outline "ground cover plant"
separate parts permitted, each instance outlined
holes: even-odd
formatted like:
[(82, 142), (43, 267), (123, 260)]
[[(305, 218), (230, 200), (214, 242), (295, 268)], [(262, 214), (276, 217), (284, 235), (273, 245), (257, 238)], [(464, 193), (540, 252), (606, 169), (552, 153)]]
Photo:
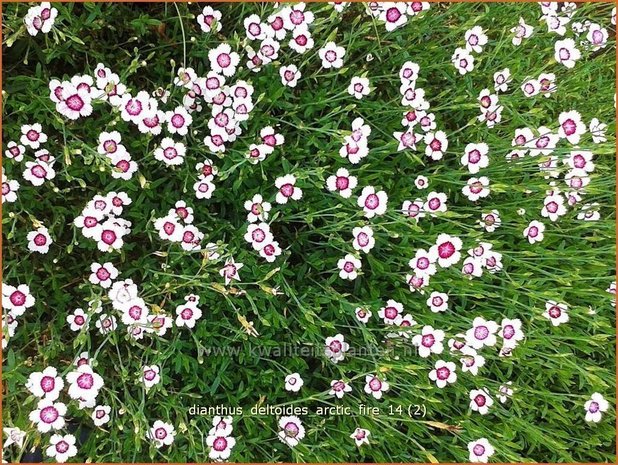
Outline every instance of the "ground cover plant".
[(343, 462), (602, 462), (615, 460), (615, 10), (611, 3), (344, 3), (175, 3), (3, 4), (2, 316), (3, 458), (9, 461), (142, 462)]

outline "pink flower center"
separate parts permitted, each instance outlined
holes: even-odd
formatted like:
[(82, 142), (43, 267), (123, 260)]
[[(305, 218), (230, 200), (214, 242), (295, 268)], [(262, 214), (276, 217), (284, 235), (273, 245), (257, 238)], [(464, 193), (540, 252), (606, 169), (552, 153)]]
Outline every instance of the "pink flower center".
[(226, 450), (228, 445), (227, 441), (225, 437), (217, 437), (213, 443), (213, 449), (219, 452)]
[(348, 177), (342, 176), (337, 176), (336, 181), (336, 186), (338, 190), (343, 190), (347, 189), (349, 185), (349, 181)]
[(84, 226), (88, 228), (91, 228), (96, 226), (97, 224), (98, 226), (98, 221), (96, 218), (92, 217), (85, 217), (84, 220)]
[(62, 440), (57, 443), (55, 447), (57, 452), (61, 454), (62, 454), (66, 453), (69, 449), (70, 447), (68, 443), (66, 441)]
[(47, 175), (47, 171), (40, 165), (35, 165), (31, 168), (31, 172), (35, 177), (40, 178), (45, 178)]
[(40, 411), (40, 419), (45, 423), (50, 424), (55, 422), (58, 418), (60, 416), (58, 410), (53, 406), (49, 406), (44, 408)]
[(284, 430), (285, 433), (287, 437), (295, 438), (299, 433), (300, 432), (299, 428), (295, 423), (291, 422), (290, 422), (285, 425)]
[(257, 228), (259, 229), (255, 229), (252, 233), (251, 236), (254, 242), (259, 242), (257, 243), (263, 242), (266, 236), (265, 232), (261, 229)]
[(548, 314), (549, 314), (551, 318), (558, 318), (560, 317), (562, 312), (560, 308), (557, 306), (553, 306), (548, 310)]
[(293, 195), (294, 191), (294, 185), (290, 183), (285, 183), (287, 184), (282, 185), (280, 189), (281, 194), (286, 197), (290, 197)]
[(342, 343), (336, 340), (334, 341), (332, 341), (329, 345), (330, 350), (335, 353), (336, 353), (340, 352), (342, 348)]
[(558, 209), (558, 205), (556, 202), (552, 201), (545, 205), (548, 212), (552, 213), (556, 213)]
[(481, 158), (481, 154), (479, 150), (475, 149), (470, 152), (469, 151), (468, 158), (469, 162), (475, 164), (479, 162)]
[(484, 340), (490, 335), (489, 331), (487, 327), (483, 325), (482, 325), (475, 328), (474, 333), (475, 338), (479, 340)]
[(478, 444), (473, 447), (473, 453), (477, 456), (481, 456), (485, 454), (485, 447), (479, 444)]
[(11, 294), (10, 299), (11, 303), (14, 305), (18, 306), (22, 306), (25, 304), (26, 300), (26, 295), (20, 291), (16, 290)]
[(576, 131), (576, 124), (574, 120), (569, 118), (562, 123), (562, 127), (564, 131), (567, 136), (573, 135)]
[(105, 244), (109, 245), (113, 244), (116, 240), (117, 236), (115, 232), (111, 230), (104, 230), (101, 234), (101, 239)]
[(561, 48), (559, 51), (559, 58), (562, 60), (567, 60), (570, 58), (570, 54), (571, 55), (569, 50), (565, 48)]
[(511, 325), (506, 325), (503, 329), (503, 337), (506, 339), (511, 339), (515, 334), (515, 330), (513, 326)]
[(222, 54), (218, 55), (216, 60), (218, 64), (221, 68), (227, 68), (231, 63), (231, 57), (229, 54), (225, 53), (220, 53)]
[(539, 233), (539, 231), (537, 227), (535, 226), (533, 226), (529, 228), (528, 232), (528, 236), (534, 238), (535, 236), (536, 238)]
[(125, 106), (125, 109), (128, 114), (132, 116), (136, 116), (140, 114), (141, 113), (143, 108), (142, 104), (139, 100), (135, 99), (130, 99)]
[(32, 129), (26, 133), (26, 135), (27, 139), (34, 142), (35, 141), (36, 141), (39, 139), (40, 133)]
[(36, 246), (43, 246), (47, 243), (47, 239), (46, 236), (40, 233), (35, 236), (33, 241)]
[(302, 34), (300, 34), (294, 39), (299, 46), (303, 47), (308, 44), (308, 39), (306, 35)]
[(50, 376), (44, 376), (41, 380), (40, 385), (42, 389), (45, 393), (48, 393), (53, 391), (55, 387), (55, 378)]
[(165, 158), (170, 160), (175, 158), (179, 155), (178, 154), (177, 150), (173, 147), (168, 147), (163, 150), (163, 154)]
[(382, 382), (377, 378), (375, 377), (371, 379), (369, 383), (369, 386), (372, 391), (380, 391), (382, 387)]
[(93, 388), (94, 384), (94, 379), (92, 375), (88, 373), (82, 373), (77, 379), (77, 384), (81, 389), (88, 390)]
[(440, 380), (446, 380), (449, 378), (451, 371), (446, 367), (441, 367), (436, 370), (437, 378)]
[(378, 196), (375, 194), (369, 194), (366, 199), (364, 203), (365, 207), (371, 210), (372, 210), (376, 209), (379, 205), (380, 202)]
[(393, 320), (394, 319), (398, 316), (398, 310), (394, 307), (386, 307), (384, 311), (385, 318)]
[(181, 312), (181, 316), (184, 320), (188, 320), (192, 319), (194, 312), (189, 308), (184, 308)]
[(430, 143), (430, 148), (434, 151), (440, 151), (442, 147), (442, 144), (438, 139), (434, 138)]
[(358, 244), (362, 247), (364, 247), (368, 245), (369, 243), (369, 238), (368, 234), (362, 232), (358, 234), (357, 239)]
[(156, 439), (162, 440), (167, 437), (168, 433), (167, 432), (164, 428), (157, 428), (155, 431), (155, 435)]
[(386, 18), (388, 22), (394, 22), (398, 21), (401, 16), (401, 12), (396, 8), (389, 8), (386, 13)]
[(85, 104), (83, 100), (79, 95), (75, 94), (69, 97), (65, 100), (68, 107), (69, 108), (74, 111), (79, 111), (83, 108)]
[(195, 235), (193, 232), (189, 231), (185, 231), (183, 234), (183, 236), (182, 241), (185, 243), (190, 243), (194, 240), (195, 236)]
[(294, 25), (298, 25), (303, 23), (305, 18), (304, 14), (302, 11), (298, 10), (293, 10), (290, 14), (290, 20)]
[(114, 166), (122, 172), (125, 173), (130, 169), (130, 162), (127, 160), (121, 160)]
[(456, 249), (452, 242), (450, 241), (446, 241), (438, 246), (438, 254), (441, 258), (446, 259), (450, 257), (455, 253)]
[(433, 346), (435, 342), (435, 337), (431, 334), (427, 334), (422, 336), (421, 341), (422, 346), (426, 347), (428, 348)]
[(174, 114), (171, 119), (172, 124), (175, 128), (179, 128), (183, 127), (185, 123), (185, 119), (182, 115), (178, 114)]

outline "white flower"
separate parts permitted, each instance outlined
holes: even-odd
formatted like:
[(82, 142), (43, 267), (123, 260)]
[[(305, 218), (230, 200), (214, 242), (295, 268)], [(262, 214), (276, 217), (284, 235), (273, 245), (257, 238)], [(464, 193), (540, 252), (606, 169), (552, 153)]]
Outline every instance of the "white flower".
[(202, 316), (202, 312), (196, 303), (190, 302), (185, 303), (176, 307), (176, 311), (177, 317), (175, 323), (177, 327), (181, 327), (185, 326), (190, 329), (194, 328), (196, 323)]
[(430, 307), (431, 311), (435, 313), (442, 312), (446, 311), (448, 307), (448, 302), (449, 298), (447, 294), (435, 291), (430, 294), (430, 295), (426, 302), (429, 307)]
[(159, 366), (155, 365), (145, 366), (142, 369), (142, 381), (147, 390), (160, 382), (161, 380), (160, 374), (160, 370)]
[(362, 265), (361, 261), (351, 254), (346, 254), (344, 258), (338, 260), (337, 266), (340, 269), (339, 274), (340, 278), (344, 279), (353, 280), (358, 276), (358, 270), (360, 270)]
[(236, 71), (236, 67), (241, 59), (238, 53), (232, 51), (230, 45), (226, 43), (222, 43), (215, 48), (209, 51), (208, 56), (210, 63), (210, 69), (215, 72), (223, 75), (227, 77), (230, 77), (234, 75)]
[(504, 68), (504, 69), (495, 73), (493, 77), (494, 79), (494, 86), (495, 92), (505, 92), (508, 90), (508, 86), (511, 81), (511, 74), (509, 68)]
[(462, 188), (462, 193), (471, 201), (476, 201), (482, 198), (486, 198), (490, 193), (489, 184), (489, 180), (486, 176), (482, 176), (478, 178), (473, 177), (467, 181), (467, 185)]
[(341, 68), (343, 65), (343, 58), (346, 52), (344, 48), (340, 46), (338, 46), (333, 42), (327, 42), (318, 52), (319, 57), (322, 61), (322, 67), (327, 69), (332, 68)]
[(42, 433), (46, 433), (52, 430), (57, 430), (62, 429), (65, 425), (65, 421), (64, 416), (67, 412), (67, 408), (65, 404), (60, 402), (55, 403), (48, 399), (41, 399), (38, 403), (36, 409), (30, 412), (29, 417), (30, 421), (36, 424), (37, 430)]
[(351, 80), (351, 82), (348, 88), (348, 93), (353, 96), (357, 99), (361, 99), (370, 93), (370, 82), (366, 77), (362, 77), (354, 76)]
[(438, 388), (444, 388), (448, 384), (452, 384), (457, 380), (457, 376), (455, 372), (456, 368), (455, 364), (452, 362), (446, 362), (442, 360), (438, 360), (435, 364), (435, 368), (429, 373), (429, 379), (435, 382)]
[(67, 374), (66, 379), (69, 384), (68, 393), (72, 399), (84, 400), (96, 398), (100, 390), (104, 384), (103, 378), (92, 370), (92, 368), (88, 365), (81, 365), (75, 370)]
[(545, 312), (543, 312), (543, 316), (549, 320), (553, 326), (558, 326), (569, 321), (568, 308), (566, 304), (562, 303), (558, 303), (552, 300), (548, 300), (545, 305)]
[(206, 444), (210, 447), (209, 456), (210, 459), (216, 461), (221, 461), (228, 460), (231, 454), (231, 450), (236, 446), (236, 439), (228, 435), (223, 435), (219, 433), (209, 434), (206, 439)]
[(513, 45), (519, 46), (522, 43), (523, 39), (529, 38), (532, 34), (534, 29), (532, 26), (527, 25), (521, 16), (519, 19), (519, 24), (511, 29), (514, 34), (512, 41)]
[(244, 265), (243, 263), (239, 263), (235, 262), (233, 258), (231, 257), (226, 260), (224, 267), (219, 270), (219, 274), (225, 278), (225, 284), (229, 285), (232, 280), (240, 281), (240, 277), (238, 272)]
[(182, 164), (186, 153), (186, 149), (184, 144), (179, 142), (174, 142), (174, 140), (166, 136), (161, 142), (154, 152), (154, 158), (159, 161), (163, 162), (169, 166)]
[(293, 373), (286, 376), (285, 381), (285, 391), (296, 392), (300, 390), (304, 383), (302, 379), (298, 373)]
[(52, 240), (47, 229), (43, 226), (40, 226), (37, 230), (29, 232), (27, 236), (28, 244), (28, 249), (32, 252), (38, 252), (44, 254), (49, 253), (49, 248), (52, 243)]
[(50, 444), (46, 449), (46, 455), (51, 458), (53, 458), (59, 463), (65, 463), (68, 459), (77, 455), (77, 449), (75, 445), (76, 437), (70, 434), (63, 435), (55, 434), (50, 437)]
[(475, 463), (487, 463), (489, 458), (493, 455), (495, 451), (493, 447), (485, 438), (481, 438), (477, 440), (468, 443), (469, 457), (470, 462)]
[(111, 407), (107, 405), (99, 405), (92, 411), (91, 417), (96, 427), (97, 426), (101, 426), (109, 422), (110, 418)]
[(556, 61), (562, 64), (568, 68), (573, 68), (577, 60), (581, 59), (581, 52), (577, 48), (574, 40), (570, 38), (556, 41), (554, 48), (555, 48), (555, 52), (554, 57)]
[(337, 363), (345, 358), (345, 354), (349, 348), (349, 344), (344, 340), (344, 336), (342, 334), (338, 334), (333, 337), (326, 338), (325, 343), (325, 354), (333, 363)]
[(332, 380), (330, 384), (331, 388), (328, 395), (333, 395), (340, 399), (347, 393), (352, 391), (352, 387), (349, 384), (342, 380)]
[(445, 334), (443, 330), (435, 330), (432, 326), (426, 325), (422, 328), (421, 334), (415, 335), (412, 339), (412, 344), (418, 348), (419, 356), (425, 358), (429, 357), (432, 354), (438, 354), (442, 353), (444, 349), (443, 342)]
[(58, 376), (57, 369), (53, 367), (47, 367), (41, 372), (37, 372), (31, 373), (25, 386), (34, 396), (52, 401), (54, 401), (58, 399), (60, 393), (64, 387), (64, 382), (62, 377)]
[(465, 32), (466, 49), (471, 52), (481, 53), (484, 45), (487, 45), (488, 38), (481, 26), (476, 26)]
[(200, 26), (201, 30), (205, 33), (211, 32), (214, 25), (215, 29), (215, 32), (220, 32), (222, 25), (220, 21), (222, 16), (221, 11), (215, 10), (209, 6), (205, 6), (202, 11), (197, 17), (197, 21)]
[(359, 207), (363, 208), (365, 216), (368, 218), (372, 218), (377, 215), (383, 215), (386, 211), (388, 199), (386, 192), (382, 191), (377, 192), (373, 186), (365, 186), (363, 189), (357, 201)]
[(499, 328), (496, 322), (492, 321), (487, 321), (482, 317), (476, 317), (473, 321), (472, 328), (467, 331), (465, 336), (466, 342), (469, 346), (475, 349), (480, 349), (486, 346), (493, 346), (497, 343), (496, 334)]
[(371, 434), (369, 430), (361, 428), (356, 428), (354, 432), (349, 437), (355, 440), (356, 447), (360, 447), (364, 444), (369, 444), (369, 438), (370, 434)]
[(590, 422), (598, 423), (602, 418), (602, 414), (608, 410), (609, 404), (600, 393), (594, 392), (590, 399), (585, 403), (584, 408), (586, 412), (585, 421)]
[(3, 427), (3, 432), (7, 435), (7, 439), (5, 441), (3, 445), (3, 449), (7, 448), (14, 443), (18, 448), (22, 448), (25, 439), (27, 435), (24, 431), (17, 427)]
[(176, 433), (174, 426), (172, 424), (157, 420), (150, 429), (147, 433), (146, 438), (152, 441), (156, 448), (160, 448), (164, 446), (168, 446), (172, 444), (174, 440)]
[(339, 168), (336, 173), (336, 175), (329, 176), (327, 179), (326, 184), (327, 189), (332, 192), (337, 192), (344, 198), (348, 198), (352, 195), (352, 191), (357, 185), (357, 179), (355, 176), (351, 176), (348, 170), (344, 168)]
[(457, 48), (454, 53), (451, 59), (452, 63), (461, 75), (465, 75), (466, 74), (474, 69), (474, 58), (467, 49), (461, 48)]
[(545, 225), (539, 221), (533, 220), (529, 224), (523, 231), (523, 236), (527, 238), (530, 244), (534, 244), (534, 243), (542, 241), (544, 239), (544, 235)]
[(376, 399), (381, 399), (384, 392), (386, 392), (391, 388), (388, 382), (384, 380), (380, 380), (377, 376), (373, 375), (367, 375), (365, 379), (366, 385), (365, 383), (364, 392), (370, 394)]
[(566, 138), (568, 142), (575, 145), (579, 143), (581, 137), (586, 131), (586, 125), (582, 122), (580, 112), (574, 111), (562, 112), (559, 116), (559, 122), (560, 126), (558, 132), (558, 136), (562, 138)]
[(296, 416), (284, 416), (279, 419), (278, 423), (280, 430), (278, 433), (278, 438), (284, 443), (292, 448), (299, 444), (299, 442), (305, 437), (305, 429), (300, 419)]
[(373, 231), (370, 226), (364, 226), (362, 227), (355, 227), (352, 232), (354, 238), (353, 242), (353, 246), (355, 250), (360, 250), (368, 254), (375, 244), (375, 240), (373, 236)]
[(286, 204), (290, 198), (294, 200), (300, 200), (303, 194), (300, 188), (296, 187), (296, 183), (297, 179), (294, 175), (284, 175), (286, 176), (278, 177), (275, 181), (275, 185), (279, 190), (276, 196), (276, 202), (280, 204)]
[(286, 66), (282, 66), (279, 70), (280, 75), (282, 84), (289, 87), (296, 87), (298, 80), (301, 76), (301, 72), (298, 69), (296, 65), (290, 65)]
[(489, 392), (484, 388), (477, 390), (471, 390), (469, 396), (471, 400), (470, 405), (471, 410), (478, 411), (482, 416), (488, 413), (489, 409), (494, 403), (493, 399), (489, 396)]

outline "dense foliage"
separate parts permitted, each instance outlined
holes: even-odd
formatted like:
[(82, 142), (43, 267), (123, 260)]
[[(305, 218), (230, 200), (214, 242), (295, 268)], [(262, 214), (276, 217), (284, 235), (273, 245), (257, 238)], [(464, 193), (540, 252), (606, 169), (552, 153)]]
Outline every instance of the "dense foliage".
[[(307, 4), (298, 25), (289, 18), (302, 4), (64, 3), (29, 12), (33, 4), (3, 4), (3, 218), (3, 427), (17, 440), (4, 449), (4, 459), (113, 462), (298, 461), (316, 462), (607, 461), (615, 460), (615, 183), (615, 19), (611, 4), (462, 3)], [(66, 425), (43, 432), (39, 415), (49, 399), (66, 407)], [(104, 383), (90, 398), (77, 379), (85, 373)], [(212, 423), (216, 414), (233, 417), (233, 430)], [(353, 389), (337, 396), (332, 388), (338, 379)], [(272, 210), (251, 209), (258, 193)], [(423, 334), (444, 340), (426, 351)], [(50, 393), (39, 387), (45, 375), (56, 381)], [(436, 268), (431, 275), (417, 259), (425, 257)], [(272, 28), (277, 16), (286, 16), (282, 31)], [(31, 297), (20, 303), (13, 293), (20, 289)], [(281, 408), (273, 412), (252, 412), (254, 406)], [(181, 320), (184, 308), (190, 308), (192, 325)], [(97, 226), (88, 231), (88, 214), (96, 216)], [(133, 116), (137, 101), (149, 110)], [(77, 439), (64, 455), (58, 446)], [(46, 134), (34, 143), (29, 131)], [(272, 249), (256, 241), (262, 233)], [(145, 313), (132, 319), (134, 305)], [(205, 77), (219, 82), (214, 92)], [(212, 452), (226, 439), (221, 455)], [(144, 118), (160, 119), (150, 128)]]

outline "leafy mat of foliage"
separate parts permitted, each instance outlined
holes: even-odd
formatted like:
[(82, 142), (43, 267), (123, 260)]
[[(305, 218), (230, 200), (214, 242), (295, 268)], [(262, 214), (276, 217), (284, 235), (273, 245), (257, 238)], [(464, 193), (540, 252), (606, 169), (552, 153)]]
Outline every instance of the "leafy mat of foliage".
[[(59, 398), (68, 405), (66, 431), (78, 437), (76, 461), (117, 462), (210, 462), (207, 438), (214, 415), (191, 415), (191, 405), (244, 407), (245, 413), (234, 417), (232, 461), (383, 462), (469, 461), (468, 444), (485, 437), (496, 451), (490, 461), (598, 462), (615, 460), (615, 313), (608, 290), (615, 274), (615, 34), (610, 3), (578, 4), (564, 35), (580, 43), (587, 35), (573, 31), (574, 22), (599, 24), (610, 32), (606, 47), (594, 51), (581, 45), (582, 56), (571, 69), (555, 61), (555, 42), (565, 38), (549, 30), (536, 3), (436, 3), (391, 32), (361, 4), (347, 5), (341, 13), (328, 3), (306, 5), (316, 18), (309, 27), (316, 46), (300, 55), (282, 40), (278, 58), (255, 73), (246, 67), (248, 38), (242, 21), (253, 13), (265, 20), (277, 8), (267, 3), (212, 4), (221, 14), (222, 31), (203, 33), (196, 19), (204, 4), (54, 4), (58, 14), (49, 34), (28, 35), (22, 22), (31, 4), (3, 4), (3, 148), (20, 138), (22, 125), (40, 123), (49, 140), (44, 146), (55, 158), (55, 177), (37, 188), (21, 176), (26, 162), (35, 159), (29, 148), (22, 163), (3, 157), (5, 177), (20, 183), (16, 202), (2, 204), (3, 285), (27, 284), (37, 302), (23, 314), (3, 354), (3, 425), (27, 432), (24, 447), (8, 446), (3, 452), (10, 462), (31, 457), (32, 447), (48, 448), (50, 434), (37, 432), (28, 417), (39, 401), (25, 386), (31, 374), (52, 366), (63, 376), (74, 370), (73, 360), (85, 350), (105, 384), (96, 402), (111, 406), (111, 421), (97, 428), (91, 418), (92, 408), (83, 409), (63, 391)], [(71, 120), (58, 113), (50, 98), (49, 81), (93, 73), (99, 62), (112, 69), (133, 95), (162, 87), (171, 92), (165, 111), (182, 104), (186, 89), (173, 84), (179, 66), (193, 67), (198, 77), (210, 72), (208, 51), (225, 42), (242, 55), (237, 72), (227, 83), (245, 79), (253, 85), (255, 106), (236, 141), (226, 145), (225, 153), (214, 154), (202, 141), (209, 133), (210, 105), (195, 113), (187, 136), (170, 135), (188, 148), (183, 165), (168, 166), (152, 156), (162, 137), (142, 133), (105, 102), (94, 103), (92, 116)], [(555, 222), (540, 215), (550, 182), (566, 193), (564, 164), (575, 146), (562, 138), (551, 155), (559, 158), (557, 178), (546, 178), (538, 165), (547, 155), (507, 161), (516, 129), (546, 126), (556, 133), (561, 112), (577, 110), (587, 126), (594, 117), (607, 125), (605, 142), (594, 143), (588, 130), (576, 146), (593, 152), (595, 167), (581, 201)], [(165, 335), (131, 339), (103, 288), (89, 282), (90, 264), (110, 262), (121, 272), (117, 279), (133, 279), (151, 312), (172, 315), (188, 293), (198, 294), (203, 315), (192, 329), (171, 327)], [(447, 134), (449, 146), (441, 160), (432, 160), (424, 154), (425, 143), (400, 152), (393, 133), (403, 130), (399, 70), (408, 60), (420, 64), (417, 86), (423, 88), (439, 129)], [(468, 331), (477, 316), (500, 323), (503, 318), (520, 319), (525, 337), (508, 356), (500, 356), (501, 341), (480, 351), (486, 360), (476, 376), (461, 370), (460, 357), (449, 350), (447, 340)], [(120, 250), (104, 253), (73, 224), (89, 200), (109, 192), (126, 192), (132, 201), (121, 214), (132, 225)], [(194, 224), (221, 252), (220, 260), (207, 260), (208, 251), (189, 252), (161, 238), (153, 224), (181, 199), (194, 209)], [(418, 249), (429, 249), (443, 232), (463, 241), (461, 262), (437, 271), (423, 294), (407, 287), (408, 263)], [(428, 325), (446, 332), (444, 353), (422, 358), (408, 337), (387, 337), (394, 330), (377, 315), (391, 298), (415, 319), (412, 336)], [(273, 205), (268, 223), (283, 252), (272, 264), (266, 261), (243, 239), (248, 225), (244, 203), (258, 193)], [(306, 435), (293, 449), (278, 439), (278, 416), (250, 414), (253, 405), (308, 406), (310, 413), (301, 416)], [(96, 151), (100, 132), (116, 130), (139, 169), (129, 180), (114, 178), (108, 158)], [(494, 73), (508, 67), (512, 81), (499, 96), (503, 119), (492, 128), (478, 119), (480, 91), (494, 88)], [(502, 255), (503, 270), (471, 279), (462, 274), (463, 259), (482, 240)], [(371, 129), (368, 156), (355, 165), (338, 154), (355, 118), (360, 116)], [(462, 76), (451, 61), (454, 50), (465, 45), (464, 34), (477, 25), (490, 37), (481, 53), (474, 53), (474, 69)], [(400, 212), (404, 201), (425, 198), (430, 191), (445, 192), (449, 211), (415, 221)], [(286, 140), (257, 165), (245, 156), (265, 126), (273, 126)], [(218, 169), (211, 199), (195, 198), (196, 164), (209, 157)], [(388, 209), (368, 220), (356, 201), (366, 185), (388, 193)], [(460, 160), (468, 143), (486, 142), (490, 164), (472, 176)], [(327, 178), (344, 166), (359, 182), (348, 199), (326, 189)], [(357, 353), (335, 364), (322, 354), (326, 339), (340, 333)], [(526, 98), (520, 86), (541, 73), (555, 73), (556, 92)], [(303, 198), (276, 205), (276, 178), (294, 173)], [(428, 376), (438, 359), (456, 363), (458, 380), (441, 390)], [(175, 443), (158, 449), (146, 435), (157, 419), (174, 425)], [(331, 40), (346, 50), (342, 68), (324, 68), (317, 51)], [(118, 317), (118, 330), (102, 335), (94, 325), (93, 300)], [(372, 227), (376, 246), (367, 254), (352, 249), (352, 229), (364, 225)], [(599, 423), (586, 422), (584, 405), (595, 391), (611, 404)], [(472, 202), (461, 191), (471, 176), (489, 178), (491, 195)], [(54, 240), (47, 254), (30, 252), (28, 234), (42, 224)], [(340, 279), (338, 261), (348, 253), (357, 254), (363, 266), (356, 280)], [(569, 321), (554, 327), (543, 314), (548, 300), (568, 304)], [(486, 388), (495, 402), (486, 415), (470, 410), (470, 390)], [(379, 401), (364, 391), (365, 376), (376, 373), (391, 386)], [(71, 332), (66, 318), (81, 307), (92, 317), (89, 329)], [(219, 271), (228, 257), (242, 264), (239, 280), (226, 285)], [(367, 76), (372, 92), (357, 100), (347, 90), (353, 76)], [(546, 224), (544, 240), (531, 245), (522, 232), (534, 219)], [(448, 293), (448, 311), (433, 313), (425, 302), (432, 291)], [(162, 381), (147, 391), (141, 380), (143, 366), (159, 365)], [(295, 87), (283, 86), (279, 68), (293, 64), (303, 73)], [(515, 47), (511, 30), (521, 16), (535, 31)], [(489, 233), (479, 223), (481, 213), (499, 210), (501, 226)], [(329, 394), (331, 380), (346, 379), (354, 389), (340, 400)], [(299, 393), (284, 390), (285, 376), (298, 372), (305, 382)], [(601, 217), (596, 222), (579, 219), (582, 204), (594, 204)], [(349, 406), (349, 415), (316, 415), (318, 406)], [(357, 427), (370, 431), (369, 443), (358, 448), (350, 437)], [(509, 381), (514, 394), (503, 404), (496, 399), (498, 389)], [(277, 354), (275, 349), (311, 347), (312, 354)], [(357, 306), (373, 313), (366, 325), (356, 318)], [(378, 416), (358, 413), (360, 404), (381, 408)], [(413, 184), (419, 174), (428, 177), (429, 189), (419, 190)], [(425, 416), (407, 415), (414, 405), (426, 410)], [(224, 354), (212, 348), (234, 348)]]

